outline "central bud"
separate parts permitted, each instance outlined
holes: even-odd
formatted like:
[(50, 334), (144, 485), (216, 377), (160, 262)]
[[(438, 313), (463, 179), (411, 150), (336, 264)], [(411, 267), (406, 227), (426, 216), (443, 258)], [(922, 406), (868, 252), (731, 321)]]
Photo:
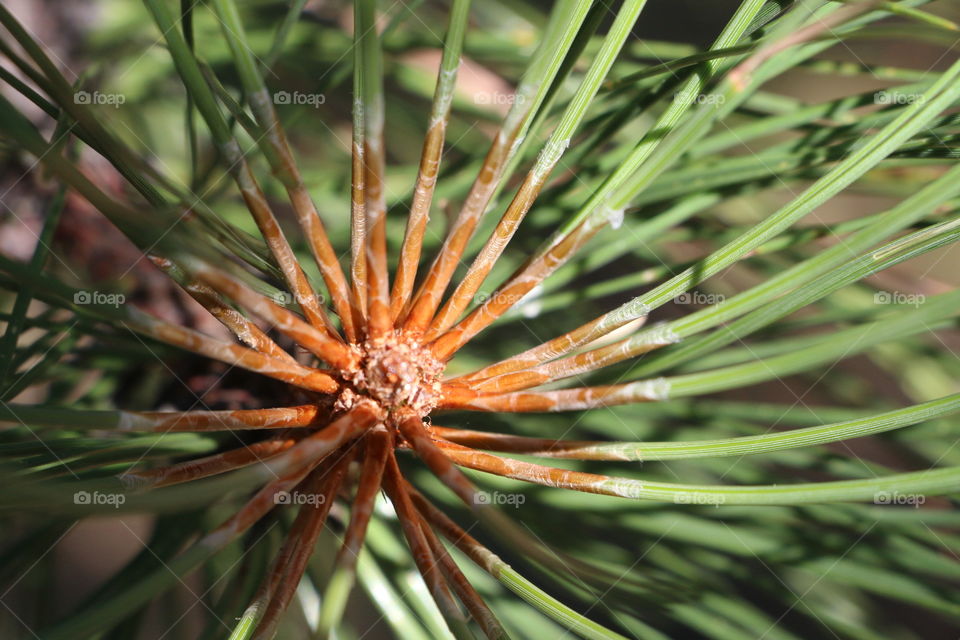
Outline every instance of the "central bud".
[(344, 377), (350, 388), (343, 391), (338, 402), (341, 408), (346, 409), (353, 405), (359, 396), (375, 400), (385, 411), (411, 410), (421, 416), (427, 415), (439, 400), (443, 363), (437, 360), (427, 348), (418, 341), (402, 334), (391, 334), (385, 337), (369, 340), (360, 345), (361, 359), (358, 368)]

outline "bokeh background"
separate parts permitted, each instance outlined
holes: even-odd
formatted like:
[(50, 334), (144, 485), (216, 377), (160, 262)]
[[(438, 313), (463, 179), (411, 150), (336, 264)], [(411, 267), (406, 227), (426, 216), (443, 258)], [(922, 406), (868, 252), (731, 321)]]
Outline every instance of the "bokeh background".
[[(185, 180), (189, 179), (182, 92), (143, 5), (131, 0), (3, 0), (55, 57), (68, 77), (125, 96), (124, 103), (109, 115), (113, 129), (133, 146), (149, 152), (152, 161)], [(310, 0), (285, 49), (277, 54), (271, 86), (323, 95), (323, 104), (292, 107), (281, 112), (299, 155), (306, 180), (331, 227), (335, 246), (347, 247), (350, 119), (350, 4), (339, 0)], [(441, 183), (438, 195), (442, 211), (455, 211), (449, 193), (462, 188), (471, 152), (487, 145), (499, 117), (508, 109), (510, 92), (536, 42), (535, 33), (550, 2), (476, 1), (444, 164), (454, 179)], [(141, 549), (153, 525), (150, 516), (88, 519), (52, 544), (24, 570), (3, 576), (5, 608), (0, 608), (0, 638), (29, 637), (15, 618), (54, 618), (71, 610)], [(439, 54), (436, 36), (443, 33), (446, 2), (411, 2), (388, 44), (388, 192), (393, 206), (401, 206), (412, 184)], [(84, 201), (70, 197), (54, 250), (71, 266), (80, 265), (79, 278), (124, 290), (132, 301), (156, 314), (217, 334), (222, 329), (140, 256), (139, 252)], [(238, 374), (218, 381), (218, 366), (185, 357), (173, 364), (184, 385), (170, 384), (163, 366), (143, 362), (116, 384), (105, 385), (103, 395), (133, 406), (145, 399), (164, 407), (181, 406), (195, 393), (211, 408), (250, 407), (280, 390)], [(656, 61), (656, 51), (707, 46), (738, 3), (727, 1), (650, 0), (627, 51), (640, 64)], [(28, 259), (42, 224), (43, 206), (54, 186), (41, 174), (24, 175), (31, 159), (5, 148), (0, 159), (0, 252), (13, 258)], [(877, 37), (833, 47), (824, 58), (879, 65), (890, 64), (919, 69), (944, 68), (956, 59), (958, 43), (946, 39), (905, 45), (901, 39)], [(946, 247), (875, 277), (877, 287), (929, 296), (960, 286), (960, 252)], [(657, 260), (683, 262), (702, 254), (704, 245), (668, 234), (663, 239), (566, 285), (576, 305), (576, 289), (644, 269)], [(150, 609), (155, 637), (188, 638), (207, 625), (208, 614), (195, 600), (199, 582), (189, 580)], [(813, 102), (889, 86), (889, 82), (869, 78), (793, 72), (767, 86), (769, 92)], [(890, 352), (885, 368), (859, 356), (839, 365), (838, 372), (850, 371), (851, 397), (878, 394), (903, 405), (912, 401), (892, 368), (913, 366)], [(817, 211), (818, 222), (834, 222), (883, 210), (905, 194), (892, 173), (876, 176), (869, 192), (848, 191)], [(798, 191), (793, 175), (780, 189), (775, 186), (751, 199), (736, 198), (711, 209), (708, 223), (718, 227), (758, 219)], [(800, 393), (805, 403), (829, 405), (837, 400), (800, 380), (794, 388), (789, 381), (726, 394), (731, 400), (792, 403)], [(252, 43), (264, 51), (287, 3), (270, 0), (244, 2)], [(195, 28), (204, 56), (225, 82), (233, 81), (228, 55), (207, 10), (198, 10)], [(121, 198), (126, 191), (119, 176), (101, 159), (86, 151), (77, 161), (84, 171)], [(756, 281), (758, 273), (738, 266), (713, 279), (705, 290), (727, 296)], [(529, 231), (516, 237), (517, 249), (533, 249), (556, 218), (533, 210)], [(871, 441), (857, 442), (855, 454), (896, 466), (910, 466), (891, 448)], [(931, 618), (910, 621), (931, 638), (958, 637), (948, 621)], [(247, 229), (254, 230), (236, 200), (222, 200), (217, 211)], [(63, 403), (104, 383), (93, 374), (62, 394)], [(531, 340), (521, 319), (501, 331), (508, 342)], [(933, 2), (927, 10), (960, 21), (958, 2)], [(350, 616), (375, 619), (370, 603), (361, 595), (354, 599)], [(0, 549), (17, 535), (22, 523), (13, 518), (0, 530)], [(441, 214), (432, 220), (427, 249), (438, 244), (446, 221)], [(957, 331), (939, 333), (943, 348), (960, 353)], [(612, 296), (586, 301), (601, 311), (624, 298)], [(402, 216), (392, 216), (390, 234), (394, 241), (402, 236)], [(389, 637), (382, 623), (372, 625), (365, 638)], [(28, 389), (18, 402), (49, 394), (49, 389)], [(950, 387), (949, 380), (928, 381), (918, 369), (917, 382)], [(228, 186), (214, 180), (201, 185), (213, 193)], [(680, 315), (690, 309), (667, 307), (662, 313)], [(504, 275), (517, 263), (507, 260), (497, 272)], [(49, 130), (51, 125), (34, 109), (35, 120)], [(32, 107), (3, 87), (25, 110)], [(815, 628), (810, 637), (828, 637)], [(751, 153), (749, 146), (731, 153)]]

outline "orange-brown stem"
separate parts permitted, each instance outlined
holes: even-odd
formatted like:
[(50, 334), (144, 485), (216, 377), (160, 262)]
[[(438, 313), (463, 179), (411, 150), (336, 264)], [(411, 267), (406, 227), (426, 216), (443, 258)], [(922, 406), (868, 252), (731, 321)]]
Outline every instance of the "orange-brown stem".
[(316, 525), (316, 519), (323, 507), (327, 507), (327, 501), (323, 499), (334, 475), (330, 470), (330, 465), (321, 462), (294, 491), (310, 498), (301, 508), (282, 545), (273, 561), (265, 579), (261, 581), (251, 607), (257, 607), (256, 618), (261, 619), (293, 556), (298, 550), (300, 539), (311, 533)]
[(187, 482), (238, 469), (270, 458), (290, 448), (297, 442), (296, 438), (285, 437), (275, 439), (265, 440), (228, 451), (164, 467), (142, 471), (126, 472), (121, 478), (124, 483), (137, 489), (156, 488)]
[(254, 638), (266, 640), (273, 638), (277, 624), (290, 603), (315, 547), (316, 542), (324, 526), (353, 455), (353, 451), (341, 451), (338, 459), (314, 470), (309, 478), (301, 485), (306, 494), (314, 498), (311, 503), (302, 506), (281, 550), (272, 567), (267, 580), (261, 588), (256, 601), (268, 602)]
[(198, 332), (168, 323), (142, 312), (130, 310), (130, 320), (120, 322), (130, 330), (227, 364), (240, 367), (266, 376), (278, 379), (301, 388), (328, 394), (338, 390), (340, 386), (336, 380), (326, 373), (294, 363), (276, 359), (248, 348), (225, 342)]
[(431, 348), (436, 357), (442, 360), (447, 360), (477, 334), (492, 323), (519, 301), (573, 255), (603, 227), (589, 219), (581, 223), (577, 228), (548, 250), (521, 267), (502, 285), (477, 308), (448, 331), (437, 338)]
[[(305, 186), (295, 158), (275, 109), (272, 96), (264, 87), (250, 95), (249, 103), (263, 131), (263, 138), (259, 141), (268, 145), (271, 151), (265, 154), (275, 174), (281, 179), (298, 220), (299, 225), (308, 242), (309, 247), (326, 285), (335, 309), (340, 317), (344, 331), (350, 341), (355, 341), (356, 335), (349, 304), (349, 297), (346, 280), (335, 252), (314, 203)], [(325, 323), (333, 336), (337, 335), (332, 326)], [(312, 315), (307, 312), (307, 316), (313, 324)]]
[(469, 381), (480, 380), (536, 366), (560, 357), (634, 321), (645, 316), (633, 316), (621, 313), (620, 318), (609, 312), (570, 331), (508, 359), (493, 364), (461, 377), (456, 381)]
[(480, 627), (486, 637), (491, 640), (500, 640), (508, 637), (503, 627), (495, 615), (459, 568), (444, 546), (437, 538), (433, 531), (422, 515), (418, 514), (420, 525), (426, 539), (434, 556), (438, 562), (442, 573), (470, 614)]
[(228, 162), (246, 205), (254, 218), (259, 229), (286, 280), (288, 286), (301, 305), (308, 320), (314, 327), (332, 331), (332, 326), (316, 294), (299, 264), (251, 169), (243, 156), (238, 144), (234, 140), (226, 149)]
[(206, 309), (244, 343), (251, 348), (279, 360), (295, 363), (294, 358), (280, 347), (255, 324), (224, 302), (216, 291), (194, 280), (187, 280), (184, 273), (169, 260), (152, 254), (150, 260), (181, 285), (185, 292)]
[(389, 310), (389, 285), (386, 234), (386, 207), (383, 181), (385, 160), (383, 155), (382, 138), (372, 141), (367, 139), (365, 153), (366, 162), (365, 181), (365, 200), (367, 223), (366, 261), (367, 267), (367, 335), (374, 339), (385, 336), (393, 328)]
[(450, 297), (434, 318), (425, 335), (425, 339), (429, 341), (435, 340), (452, 326), (473, 301), (475, 295), (538, 196), (549, 175), (553, 166), (549, 161), (544, 168), (538, 158), (537, 165), (528, 172), (516, 194), (491, 235)]
[(434, 442), (424, 426), (420, 417), (415, 415), (406, 417), (399, 422), (399, 430), (415, 452), (434, 474), (447, 486), (458, 495), (465, 504), (474, 508), (483, 503), (477, 499), (477, 491), (473, 485)]
[(277, 505), (277, 494), (291, 491), (306, 478), (311, 471), (321, 462), (322, 458), (314, 457), (301, 461), (296, 465), (292, 465), (285, 469), (256, 493), (239, 511), (198, 542), (213, 549), (219, 549), (235, 539)]
[(447, 442), (471, 448), (547, 457), (586, 459), (611, 459), (606, 457), (592, 457), (590, 453), (583, 450), (605, 443), (588, 441), (568, 441), (544, 438), (536, 438), (464, 429), (444, 427), (433, 425), (432, 430), (435, 436)]
[[(346, 280), (335, 251), (332, 246), (310, 196), (302, 182), (290, 191), (290, 197), (308, 241), (311, 251), (320, 270), (335, 309), (340, 318), (342, 329), (348, 341), (353, 342), (357, 340), (357, 331), (350, 302), (350, 295)], [(339, 336), (327, 320), (325, 325), (332, 336)]]
[(322, 459), (337, 449), (360, 436), (380, 419), (380, 410), (370, 402), (361, 402), (322, 429), (304, 438), (294, 447), (275, 458), (276, 466), (283, 470), (297, 467), (310, 461)]
[(423, 238), (429, 217), (429, 213), (437, 180), (446, 128), (446, 117), (434, 121), (425, 136), (414, 194), (391, 296), (391, 318), (395, 323), (408, 303), (413, 288), (422, 249)]
[(352, 145), (351, 202), (351, 306), (358, 332), (365, 332), (366, 326), (367, 299), (366, 227), (365, 180), (365, 159), (362, 143), (355, 140)]
[(585, 410), (600, 407), (661, 400), (666, 397), (667, 389), (663, 381), (653, 380), (617, 385), (575, 388), (545, 391), (524, 391), (501, 394), (484, 395), (467, 388), (458, 386), (443, 386), (443, 398), (438, 405), (438, 409), (456, 409), (489, 412), (549, 412)]
[(674, 343), (672, 338), (631, 346), (628, 338), (605, 346), (523, 370), (465, 384), (475, 391), (482, 393), (506, 393), (538, 386), (573, 376), (589, 372), (656, 350)]
[(231, 298), (250, 311), (263, 318), (276, 328), (332, 366), (342, 370), (348, 370), (356, 366), (358, 359), (356, 352), (339, 340), (303, 321), (296, 315), (248, 287), (240, 280), (221, 270), (197, 263), (193, 269), (198, 279)]
[(395, 457), (391, 451), (388, 458), (384, 476), (384, 487), (395, 509), (413, 558), (430, 592), (444, 616), (465, 623), (465, 616), (457, 604), (443, 576), (437, 566), (437, 562), (427, 542), (409, 495), (404, 485), (404, 481)]
[(328, 411), (321, 409), (317, 404), (308, 404), (288, 407), (242, 410), (167, 412), (123, 412), (118, 430), (131, 431), (174, 432), (199, 432), (237, 430), (295, 428), (314, 426), (328, 417)]
[(424, 332), (430, 324), (466, 248), (495, 190), (512, 146), (519, 131), (521, 121), (510, 131), (501, 130), (492, 143), (479, 172), (461, 209), (413, 302), (405, 320), (404, 329), (416, 334)]
[(416, 505), (416, 509), (422, 514), (427, 521), (462, 552), (478, 565), (496, 577), (499, 575), (499, 568), (505, 564), (497, 556), (459, 526), (442, 511), (436, 507), (417, 491), (408, 486), (408, 491), (412, 502)]
[(496, 475), (550, 487), (603, 495), (626, 497), (636, 492), (637, 483), (608, 476), (541, 465), (478, 451), (457, 445), (440, 442), (446, 455), (458, 465)]
[(364, 457), (356, 492), (350, 514), (350, 521), (343, 539), (342, 545), (336, 559), (336, 566), (353, 573), (373, 511), (377, 495), (380, 490), (385, 466), (392, 442), (390, 434), (382, 427), (377, 427), (369, 432), (364, 438)]

